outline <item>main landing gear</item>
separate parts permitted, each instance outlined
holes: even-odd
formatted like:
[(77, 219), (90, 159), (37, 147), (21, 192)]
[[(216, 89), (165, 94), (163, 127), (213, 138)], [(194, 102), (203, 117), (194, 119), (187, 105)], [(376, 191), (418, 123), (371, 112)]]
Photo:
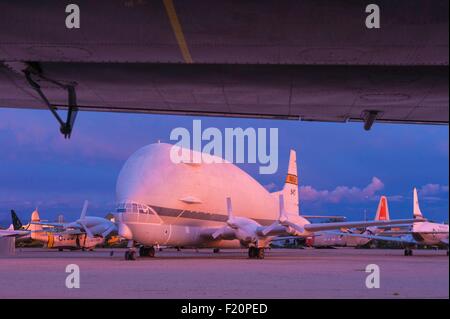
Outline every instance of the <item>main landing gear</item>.
[(404, 252), (404, 256), (413, 256), (413, 250), (410, 248), (405, 248)]
[[(141, 246), (139, 249), (139, 257), (155, 257), (155, 254), (156, 250), (154, 246)], [(136, 248), (134, 247), (133, 243), (129, 243), (128, 245), (128, 249), (125, 253), (125, 260), (136, 260), (137, 254)]]
[(125, 260), (136, 260), (136, 251), (134, 250), (127, 250), (125, 253)]
[(248, 254), (249, 258), (252, 259), (264, 259), (265, 255), (265, 249), (263, 248), (253, 247), (249, 247)]
[(128, 249), (125, 253), (125, 260), (136, 260), (136, 250), (134, 246), (134, 242), (133, 240), (129, 240), (127, 246)]
[(145, 246), (141, 246), (139, 250), (139, 256), (142, 257), (155, 257), (155, 253), (156, 251), (154, 247), (153, 246), (149, 247)]

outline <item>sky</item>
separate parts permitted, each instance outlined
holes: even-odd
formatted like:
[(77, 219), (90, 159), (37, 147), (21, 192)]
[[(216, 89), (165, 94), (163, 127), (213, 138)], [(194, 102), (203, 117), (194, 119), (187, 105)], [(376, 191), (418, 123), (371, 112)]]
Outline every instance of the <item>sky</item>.
[(329, 123), (271, 120), (238, 119), (161, 115), (79, 112), (71, 139), (65, 140), (59, 132), (58, 125), (48, 110), (24, 110), (0, 108), (0, 225), (10, 224), (10, 209), (15, 209), (22, 221), (28, 221), (32, 211), (38, 207), (42, 219), (53, 220), (61, 213), (66, 221), (79, 217), (85, 199), (89, 200), (88, 215), (103, 216), (114, 210), (116, 180), (122, 166), (131, 154), (145, 145), (159, 141), (170, 142), (170, 132), (178, 126), (192, 130), (193, 119), (202, 119), (202, 128), (217, 127), (222, 131), (228, 127), (278, 128), (279, 142), (279, 169), (273, 174), (259, 175), (259, 164), (238, 164), (242, 168), (270, 191), (280, 190), (283, 185), (287, 169), (289, 149), (296, 149), (299, 172), (300, 202), (301, 213), (312, 214), (345, 215), (350, 220), (373, 219), (380, 195), (388, 195), (391, 218), (410, 218), (412, 214), (412, 189), (417, 186), (422, 211), (427, 218), (440, 222), (448, 220), (449, 202), (449, 126), (389, 124), (376, 123), (370, 132), (364, 131), (361, 123)]

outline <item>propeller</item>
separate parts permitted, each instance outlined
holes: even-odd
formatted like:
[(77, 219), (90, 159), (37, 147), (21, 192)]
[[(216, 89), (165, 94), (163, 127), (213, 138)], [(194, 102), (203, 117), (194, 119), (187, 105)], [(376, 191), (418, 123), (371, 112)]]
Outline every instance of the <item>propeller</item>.
[(300, 234), (304, 232), (304, 228), (301, 226), (297, 224), (290, 221), (289, 220), (284, 207), (284, 195), (280, 193), (279, 198), (279, 215), (278, 220), (267, 227), (262, 231), (262, 234), (265, 235), (269, 234), (271, 231), (280, 225), (291, 228), (296, 232), (294, 233)]
[(226, 200), (227, 208), (227, 214), (228, 218), (226, 222), (227, 226), (222, 227), (216, 230), (212, 235), (213, 238), (216, 239), (220, 237), (221, 235), (225, 234), (228, 229), (227, 227), (229, 227), (233, 229), (237, 229), (238, 227), (232, 212), (232, 205), (231, 198), (227, 196)]
[(79, 220), (76, 221), (76, 224), (80, 225), (84, 230), (89, 238), (95, 237), (94, 236), (91, 231), (87, 226), (85, 223), (85, 219), (89, 202), (87, 201), (89, 200), (85, 200), (83, 206)]
[(227, 208), (227, 212), (228, 218), (226, 222), (228, 226), (234, 229), (237, 229), (238, 227), (236, 223), (235, 219), (232, 212), (232, 205), (231, 198), (229, 197), (226, 198)]
[(86, 214), (89, 202), (87, 201), (89, 200), (85, 200), (84, 203), (80, 217), (81, 220), (85, 219)]
[(268, 234), (274, 229), (279, 226), (282, 225), (281, 222), (287, 220), (287, 217), (285, 216), (284, 209), (284, 198), (283, 194), (280, 194), (279, 197), (279, 215), (278, 220), (273, 223), (267, 227), (262, 231), (262, 234), (266, 236)]
[(104, 238), (108, 235), (114, 230), (116, 229), (116, 225), (114, 224), (113, 224), (108, 228), (101, 234)]
[(89, 238), (93, 238), (94, 236), (90, 230), (86, 225), (84, 222), (80, 221), (78, 221), (78, 224), (82, 226), (82, 227), (85, 231), (87, 235)]

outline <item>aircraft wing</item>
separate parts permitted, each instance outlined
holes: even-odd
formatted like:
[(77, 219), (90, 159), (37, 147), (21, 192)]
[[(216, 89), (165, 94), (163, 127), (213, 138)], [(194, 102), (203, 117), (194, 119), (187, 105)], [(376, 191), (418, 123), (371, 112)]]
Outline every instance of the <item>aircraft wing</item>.
[(66, 224), (62, 223), (45, 222), (31, 222), (30, 224), (45, 226), (60, 228), (64, 228)]
[(330, 215), (331, 216), (323, 215), (304, 215), (302, 214), (301, 216), (307, 219), (327, 219), (342, 220), (346, 220), (346, 217), (344, 216), (334, 215), (336, 216)]
[(378, 228), (382, 230), (390, 231), (390, 229), (395, 228), (400, 230), (398, 230), (399, 232), (406, 231), (404, 232), (409, 231), (409, 230), (411, 226), (410, 224), (407, 224), (403, 225), (396, 225), (395, 227), (389, 226), (379, 226)]
[(346, 236), (364, 238), (378, 240), (382, 241), (395, 242), (413, 244), (420, 244), (420, 243), (411, 238), (401, 237), (380, 236), (380, 235), (359, 234), (336, 232), (336, 234), (340, 235), (344, 235)]
[(0, 238), (3, 237), (18, 237), (29, 234), (31, 232), (27, 231), (13, 230), (6, 229), (8, 230), (0, 230)]
[(418, 221), (417, 219), (412, 219), (408, 220), (404, 219), (400, 220), (376, 221), (368, 221), (346, 222), (326, 223), (310, 224), (304, 225), (304, 229), (308, 231), (313, 232), (329, 230), (335, 230), (345, 228), (369, 227), (372, 226), (384, 226), (404, 224), (410, 223), (411, 224)]
[(80, 229), (69, 229), (65, 230), (61, 233), (75, 235), (80, 234), (84, 234), (85, 232)]
[[(443, 12), (448, 12), (449, 1), (435, 0), (431, 6), (425, 1), (383, 1), (383, 8), (393, 13), (383, 16), (383, 26), (372, 37), (363, 25), (363, 8), (358, 1), (347, 2), (345, 7), (333, 1), (326, 3), (331, 7), (325, 11), (321, 3), (313, 0), (301, 1), (290, 0), (281, 6), (271, 1), (237, 1), (233, 6), (226, 0), (216, 0), (213, 7), (205, 0), (186, 5), (182, 1), (166, 9), (163, 1), (148, 1), (144, 4), (129, 4), (104, 6), (102, 2), (82, 0), (78, 1), (85, 17), (96, 17), (83, 19), (83, 33), (68, 31), (64, 25), (64, 1), (48, 1), (36, 6), (32, 0), (15, 0), (2, 3), (2, 12), (6, 12), (0, 20), (0, 107), (50, 109), (15, 64), (32, 61), (38, 71), (34, 76), (52, 108), (74, 110), (265, 118), (342, 122), (363, 120), (369, 129), (372, 122), (435, 123), (448, 124), (449, 112), (448, 104), (449, 64), (448, 19)], [(77, 93), (68, 98), (65, 88), (70, 84)], [(174, 16), (180, 28), (172, 29)], [(309, 12), (320, 12), (320, 19)], [(312, 36), (311, 29), (322, 36)], [(265, 18), (255, 15), (258, 10)], [(106, 10), (100, 18), (97, 13)]]
[[(384, 230), (383, 235), (389, 236), (393, 236), (404, 235), (412, 234), (415, 232), (411, 231), (385, 231)], [(423, 232), (422, 231), (419, 233), (424, 234), (448, 234), (448, 232), (435, 231)]]

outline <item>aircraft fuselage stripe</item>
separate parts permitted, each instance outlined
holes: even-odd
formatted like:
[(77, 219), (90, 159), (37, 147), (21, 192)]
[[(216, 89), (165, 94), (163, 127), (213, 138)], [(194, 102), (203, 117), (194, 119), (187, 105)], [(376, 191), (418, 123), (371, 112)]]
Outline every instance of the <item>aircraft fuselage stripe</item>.
[[(192, 219), (199, 220), (210, 221), (221, 222), (225, 223), (227, 220), (227, 216), (222, 214), (201, 212), (197, 211), (191, 211), (187, 210), (175, 209), (148, 205), (161, 217), (175, 217)], [(262, 225), (269, 225), (276, 220), (264, 219), (258, 219), (250, 218), (253, 220)]]

